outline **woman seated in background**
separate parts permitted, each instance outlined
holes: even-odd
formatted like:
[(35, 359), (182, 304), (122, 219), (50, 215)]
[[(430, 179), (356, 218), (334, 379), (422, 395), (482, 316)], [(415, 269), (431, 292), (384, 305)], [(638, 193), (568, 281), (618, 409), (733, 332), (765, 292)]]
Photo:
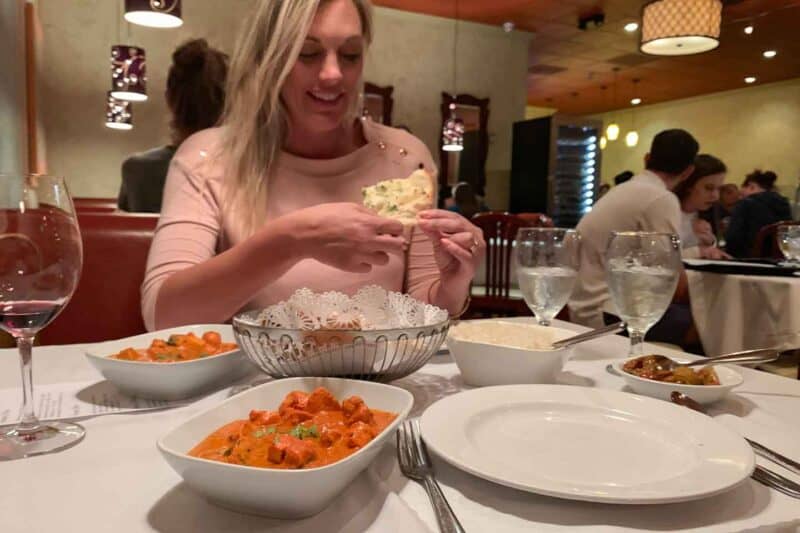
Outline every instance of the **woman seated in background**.
[(166, 102), (171, 114), (171, 144), (131, 156), (122, 163), (122, 182), (118, 200), (119, 209), (132, 212), (160, 212), (164, 187), (170, 162), (181, 143), (193, 133), (216, 125), (222, 113), (225, 97), (225, 85), (227, 74), (227, 55), (209, 46), (205, 39), (195, 39), (182, 44), (172, 53), (173, 62), (167, 77)]
[(359, 98), (366, 49), (372, 38), (371, 4), (366, 0), (295, 0), (291, 2), (259, 1), (245, 24), (232, 61), (222, 127), (201, 131), (185, 141), (174, 156), (166, 183), (163, 209), (150, 253), (142, 294), (143, 317), (149, 330), (186, 324), (224, 322), (243, 309), (259, 308), (284, 300), (300, 288), (351, 293), (370, 283), (405, 293), (457, 315), (466, 308), (470, 283), (485, 249), (481, 231), (456, 213), (434, 209), (421, 212), (416, 225), (406, 228), (398, 221), (381, 217), (362, 206), (361, 188), (389, 178), (405, 178), (421, 166), (435, 174), (434, 162), (425, 144), (407, 132), (359, 119)]
[(741, 189), (742, 198), (734, 207), (726, 234), (726, 251), (734, 257), (744, 258), (753, 256), (758, 257), (763, 255), (762, 251), (753, 249), (758, 232), (765, 226), (781, 221), (791, 220), (791, 208), (788, 200), (775, 190), (776, 174), (771, 171), (764, 171), (756, 170), (746, 176)]
[(694, 170), (690, 176), (676, 186), (674, 191), (680, 202), (682, 215), (680, 233), (681, 243), (684, 250), (682, 254), (685, 257), (697, 256), (712, 259), (728, 258), (730, 257), (716, 246), (716, 239), (710, 224), (705, 220), (698, 218), (698, 212), (708, 209), (719, 199), (719, 191), (725, 179), (727, 168), (721, 160), (709, 154), (699, 154), (694, 160)]

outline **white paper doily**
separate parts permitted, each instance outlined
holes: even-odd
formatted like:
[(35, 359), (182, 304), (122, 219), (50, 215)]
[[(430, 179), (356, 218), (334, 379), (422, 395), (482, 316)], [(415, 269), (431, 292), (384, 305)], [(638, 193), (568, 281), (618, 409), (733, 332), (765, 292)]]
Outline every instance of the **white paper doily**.
[(381, 287), (373, 285), (364, 287), (352, 296), (337, 292), (315, 293), (306, 288), (297, 290), (289, 299), (264, 309), (258, 316), (259, 324), (266, 327), (303, 330), (307, 331), (328, 329), (335, 330), (359, 330), (364, 331), (429, 326), (448, 320), (447, 311), (415, 299), (408, 295), (389, 291)]

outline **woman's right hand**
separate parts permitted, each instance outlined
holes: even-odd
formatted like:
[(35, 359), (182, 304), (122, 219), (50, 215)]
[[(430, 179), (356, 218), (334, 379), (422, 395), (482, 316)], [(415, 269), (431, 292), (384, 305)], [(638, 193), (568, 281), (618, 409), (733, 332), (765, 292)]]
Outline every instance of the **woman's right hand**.
[(354, 203), (327, 203), (295, 211), (287, 215), (291, 220), (290, 227), (294, 228), (296, 232), (294, 236), (299, 245), (299, 250), (302, 255), (348, 272), (365, 273), (370, 272), (373, 266), (380, 266), (388, 263), (390, 254), (402, 254), (407, 245), (403, 235), (403, 225), (398, 221), (377, 216), (373, 211)]

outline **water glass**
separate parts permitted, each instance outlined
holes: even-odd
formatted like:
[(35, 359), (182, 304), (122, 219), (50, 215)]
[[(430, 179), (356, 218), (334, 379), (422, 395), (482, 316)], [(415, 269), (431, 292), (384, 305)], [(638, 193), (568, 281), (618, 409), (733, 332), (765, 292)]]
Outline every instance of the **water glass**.
[(55, 318), (68, 302), (77, 286), (82, 266), (82, 244), (72, 201), (62, 178), (39, 175), (0, 175), (0, 328), (15, 337), (21, 360), (22, 386), (22, 406), (20, 422), (12, 428), (0, 430), (0, 459), (13, 459), (48, 453), (67, 448), (80, 441), (84, 435), (84, 429), (80, 425), (64, 422), (41, 422), (35, 417), (32, 372), (32, 351), (35, 335)]
[(631, 343), (630, 356), (643, 356), (643, 343), (645, 334), (663, 315), (671, 303), (681, 270), (680, 241), (677, 235), (666, 233), (644, 232), (613, 232), (605, 254), (607, 279), (612, 302), (616, 308), (618, 316), (626, 322)]
[(781, 225), (777, 231), (777, 240), (780, 249), (787, 261), (793, 264), (800, 264), (800, 225)]
[(515, 238), (515, 260), (517, 276), (521, 292), (528, 306), (534, 314), (539, 324), (547, 326), (566, 304), (574, 288), (578, 267), (580, 247), (580, 235), (576, 230), (557, 228), (520, 228)]

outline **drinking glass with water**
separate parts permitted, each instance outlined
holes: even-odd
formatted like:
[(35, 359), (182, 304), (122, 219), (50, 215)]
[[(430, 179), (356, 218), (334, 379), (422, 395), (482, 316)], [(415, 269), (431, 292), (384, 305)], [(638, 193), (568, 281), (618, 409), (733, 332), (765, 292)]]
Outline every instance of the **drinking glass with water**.
[(777, 231), (777, 239), (779, 247), (786, 260), (794, 266), (800, 264), (800, 225), (790, 225), (786, 224), (779, 227)]
[(579, 258), (580, 236), (576, 230), (557, 228), (519, 228), (515, 243), (515, 254), (516, 270), (520, 289), (527, 304), (536, 317), (539, 324), (547, 326), (566, 304), (574, 288), (578, 267)]
[(644, 232), (613, 232), (606, 253), (606, 270), (610, 296), (620, 318), (626, 323), (631, 343), (630, 356), (644, 355), (642, 345), (646, 333), (663, 315), (671, 303), (677, 284), (681, 269), (680, 240), (677, 235), (666, 233)]

